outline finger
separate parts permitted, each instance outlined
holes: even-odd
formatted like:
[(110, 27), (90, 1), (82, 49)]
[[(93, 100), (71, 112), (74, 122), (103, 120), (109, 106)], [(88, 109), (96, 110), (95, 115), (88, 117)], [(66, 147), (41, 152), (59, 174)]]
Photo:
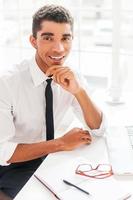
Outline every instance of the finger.
[(62, 84), (66, 84), (67, 83), (68, 84), (70, 79), (71, 81), (73, 78), (73, 73), (72, 75), (71, 71), (69, 71), (65, 73), (61, 76), (60, 81)]
[(91, 136), (88, 130), (86, 130), (83, 132), (87, 135)]
[(64, 67), (61, 67), (53, 69), (53, 71), (55, 75), (59, 73), (58, 72), (68, 69), (69, 68)]
[(53, 78), (53, 80), (56, 82), (58, 82), (57, 76), (59, 72), (63, 71), (65, 69), (61, 67), (57, 69), (56, 68), (53, 72), (52, 70)]
[(61, 84), (62, 83), (64, 82), (64, 78), (63, 77), (67, 76), (68, 72), (69, 74), (70, 69), (65, 69), (67, 70), (64, 70), (58, 74), (58, 80)]
[(89, 131), (88, 130), (84, 130), (85, 135), (86, 134), (89, 134)]
[(90, 135), (86, 135), (88, 140), (92, 141), (92, 136)]
[(62, 84), (66, 86), (69, 84), (70, 77), (70, 73), (68, 72), (64, 73), (60, 78), (61, 85)]
[(84, 140), (88, 140), (92, 141), (92, 138), (88, 131), (84, 131), (84, 132), (81, 137), (82, 138), (84, 138)]
[(85, 137), (85, 136), (80, 139), (82, 140), (91, 141), (92, 140), (91, 137)]
[(82, 133), (86, 135), (90, 135), (90, 134), (88, 130), (84, 130), (83, 128)]
[(58, 65), (54, 65), (54, 66), (49, 67), (46, 72), (46, 76), (53, 75), (54, 71), (62, 67), (63, 66)]
[(80, 139), (82, 140), (84, 144), (90, 144), (92, 140), (90, 138), (86, 138), (84, 137)]
[(65, 68), (57, 71), (56, 69), (54, 76), (56, 82), (61, 83), (61, 78), (65, 73), (69, 72), (69, 69), (66, 68), (65, 70)]

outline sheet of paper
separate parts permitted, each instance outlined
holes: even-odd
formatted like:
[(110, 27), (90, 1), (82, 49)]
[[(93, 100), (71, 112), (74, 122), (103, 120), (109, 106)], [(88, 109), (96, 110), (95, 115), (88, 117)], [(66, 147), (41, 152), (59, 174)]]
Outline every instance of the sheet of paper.
[[(96, 200), (102, 199), (115, 200), (122, 200), (126, 199), (129, 195), (128, 191), (125, 190), (125, 188), (121, 187), (118, 181), (117, 181), (112, 177), (111, 177), (104, 179), (98, 179), (90, 178), (78, 175), (75, 174), (75, 170), (79, 163), (86, 163), (88, 162), (80, 159), (75, 159), (73, 162), (71, 159), (69, 163), (67, 160), (67, 163), (59, 164), (48, 169), (44, 169), (44, 170), (40, 172), (36, 172), (36, 174), (47, 186), (48, 187), (62, 200), (74, 199), (79, 200), (85, 200), (89, 199)], [(89, 192), (92, 195), (88, 195), (78, 190), (77, 189), (65, 184), (62, 179), (65, 179), (74, 184)]]

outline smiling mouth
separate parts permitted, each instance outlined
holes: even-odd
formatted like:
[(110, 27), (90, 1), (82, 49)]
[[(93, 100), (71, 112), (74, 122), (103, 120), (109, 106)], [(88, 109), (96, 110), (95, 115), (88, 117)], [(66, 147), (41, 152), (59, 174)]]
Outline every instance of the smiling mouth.
[(48, 57), (54, 61), (57, 61), (58, 62), (62, 60), (65, 56), (50, 56)]

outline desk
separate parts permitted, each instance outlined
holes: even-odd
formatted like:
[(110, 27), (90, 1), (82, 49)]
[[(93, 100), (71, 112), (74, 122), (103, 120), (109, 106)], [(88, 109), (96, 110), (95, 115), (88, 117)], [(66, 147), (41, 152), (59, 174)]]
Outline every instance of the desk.
[[(103, 163), (108, 163), (108, 158), (107, 151), (104, 138), (100, 137), (101, 138), (94, 138), (91, 145), (88, 146), (88, 145), (72, 151), (70, 152), (62, 152), (54, 153), (50, 155), (46, 158), (38, 169), (38, 170), (43, 171), (44, 168), (49, 168), (49, 166), (54, 166), (56, 162), (57, 163), (67, 162), (70, 158), (73, 158), (81, 156), (87, 158), (92, 164)], [(107, 117), (109, 126), (110, 125), (128, 125), (132, 124), (133, 126), (133, 107), (132, 103), (133, 98), (133, 94), (129, 94), (127, 100), (126, 98), (125, 104), (121, 104), (117, 106), (110, 105), (106, 103), (103, 99), (106, 99), (105, 94), (100, 92), (94, 95), (94, 100), (98, 100), (97, 104), (103, 110)], [(14, 200), (30, 200), (28, 199), (37, 200), (55, 200), (55, 197), (39, 182), (38, 181), (33, 175), (30, 179), (18, 194)], [(113, 177), (121, 184), (125, 187), (132, 193), (133, 193), (133, 176), (131, 177), (124, 177), (120, 176), (116, 177), (117, 176)], [(133, 199), (133, 196), (132, 198), (129, 199)]]
[[(67, 162), (67, 160), (81, 156), (88, 159), (92, 164), (103, 163), (108, 163), (108, 158), (107, 151), (104, 138), (94, 138), (92, 144), (90, 145), (85, 146), (70, 152), (62, 152), (54, 153), (50, 155), (45, 159), (41, 165), (37, 170), (42, 171), (43, 171), (44, 168), (49, 168), (49, 166), (53, 166), (54, 168), (54, 164), (57, 163)], [(18, 194), (14, 200), (30, 200), (28, 199), (37, 200), (45, 200), (43, 199), (50, 200), (55, 200), (55, 197), (33, 176), (30, 179)], [(133, 177), (129, 177), (123, 176), (125, 177), (119, 176), (118, 177), (114, 177), (117, 181), (125, 187), (132, 193), (133, 193)], [(133, 196), (132, 198), (129, 199), (133, 199)]]

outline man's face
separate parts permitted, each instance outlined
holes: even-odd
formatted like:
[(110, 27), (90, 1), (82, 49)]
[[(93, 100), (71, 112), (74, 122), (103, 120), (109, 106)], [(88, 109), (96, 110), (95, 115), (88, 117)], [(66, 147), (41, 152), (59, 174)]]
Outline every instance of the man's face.
[(55, 65), (63, 65), (64, 62), (70, 51), (72, 44), (72, 32), (70, 24), (66, 23), (58, 23), (51, 21), (43, 21), (41, 25), (41, 31), (40, 29), (37, 33), (36, 39), (34, 40), (36, 47), (37, 50), (36, 55), (37, 61), (42, 64), (41, 69), (43, 66), (43, 71), (46, 71), (48, 67)]

